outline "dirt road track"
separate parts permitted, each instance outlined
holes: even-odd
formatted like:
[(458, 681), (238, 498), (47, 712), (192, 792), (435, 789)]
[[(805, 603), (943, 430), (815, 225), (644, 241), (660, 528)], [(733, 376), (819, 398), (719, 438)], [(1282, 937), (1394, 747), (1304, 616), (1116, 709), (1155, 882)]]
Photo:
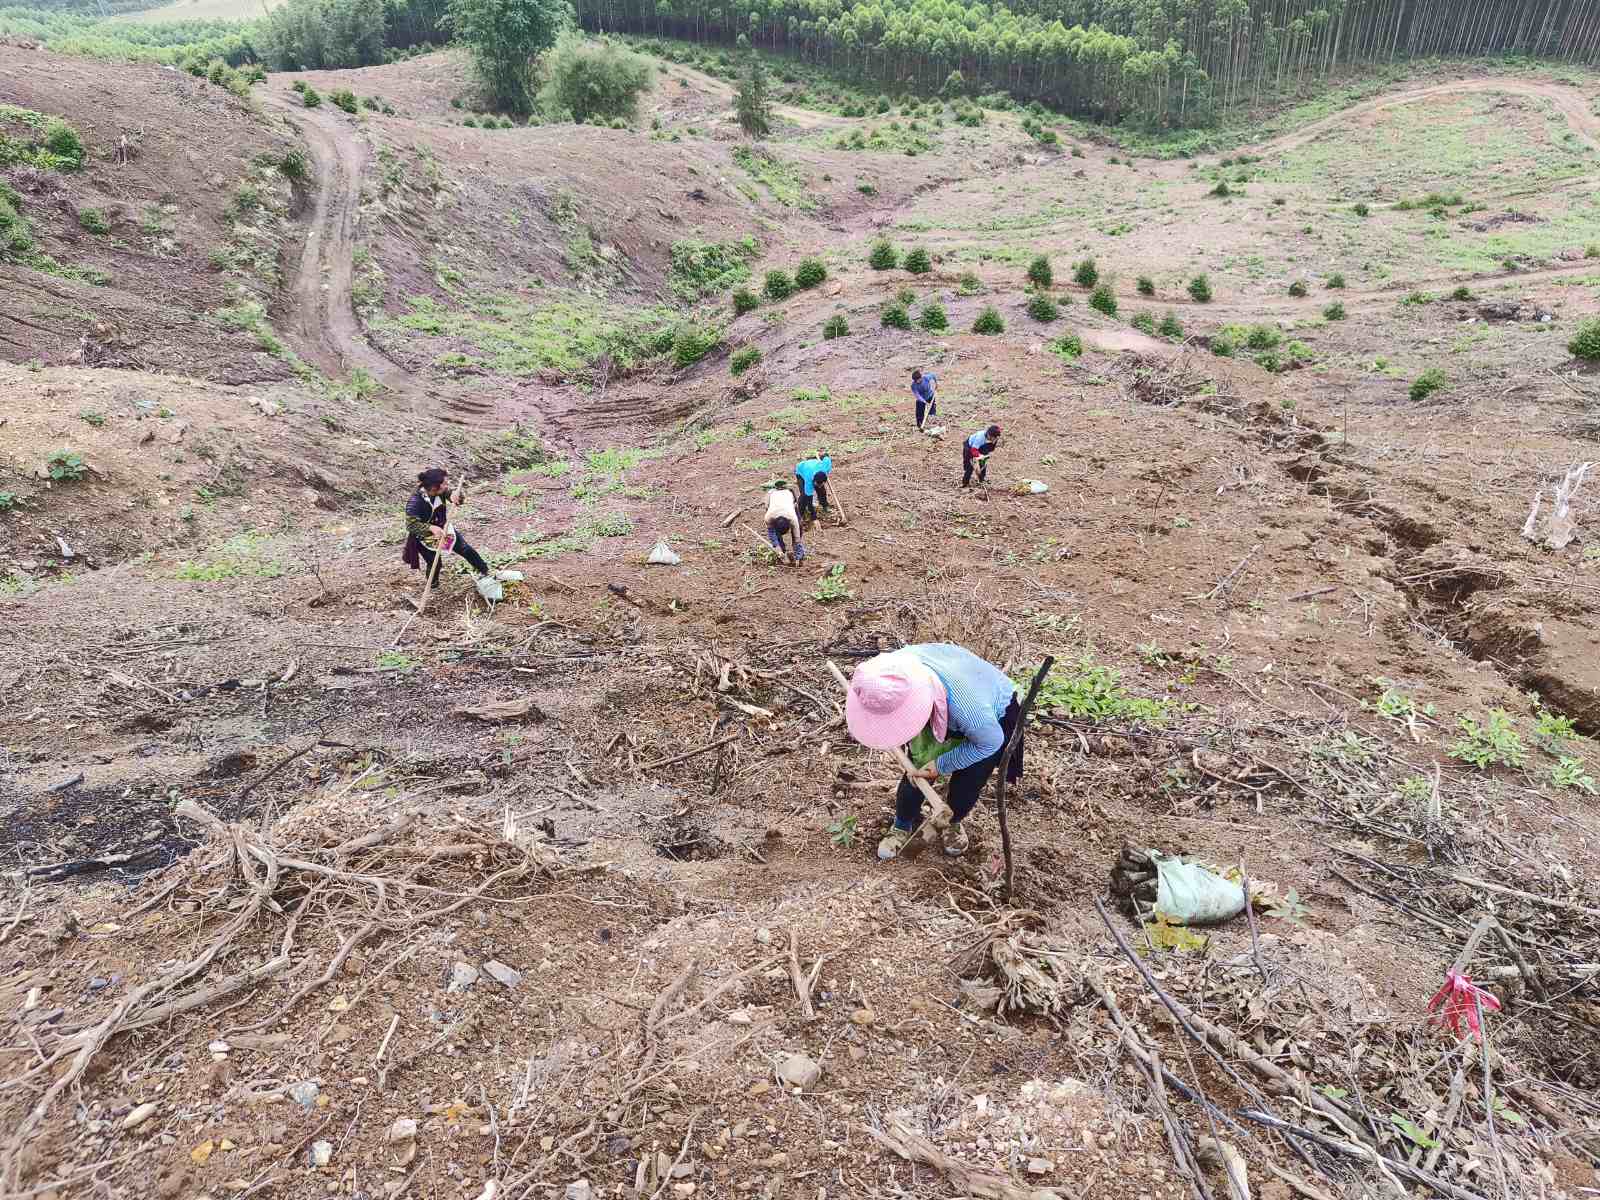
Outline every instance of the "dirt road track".
[(292, 311), (289, 329), (298, 351), (329, 376), (343, 376), (356, 367), (366, 370), (385, 388), (404, 396), (417, 390), (411, 376), (368, 344), (355, 312), (352, 295), (353, 259), (357, 243), (361, 184), (370, 149), (336, 110), (304, 109), (296, 97), (267, 90), (259, 94), (263, 104), (283, 115), (305, 138), (313, 165), (313, 203), (301, 255), (288, 286)]
[(1251, 146), (1242, 147), (1236, 153), (1259, 155), (1288, 152), (1312, 141), (1326, 132), (1371, 114), (1429, 99), (1462, 93), (1500, 92), (1550, 101), (1589, 148), (1600, 149), (1600, 117), (1590, 110), (1587, 98), (1579, 88), (1550, 83), (1491, 76), (1472, 78), (1385, 94), (1355, 105), (1285, 135)]

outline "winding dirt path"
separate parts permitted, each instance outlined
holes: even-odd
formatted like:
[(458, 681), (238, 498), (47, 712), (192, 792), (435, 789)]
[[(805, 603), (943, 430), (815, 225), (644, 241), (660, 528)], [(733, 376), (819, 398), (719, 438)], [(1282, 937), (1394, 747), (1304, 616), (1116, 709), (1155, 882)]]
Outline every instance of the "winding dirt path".
[(1252, 146), (1241, 147), (1236, 153), (1263, 155), (1291, 151), (1314, 140), (1324, 133), (1367, 115), (1439, 97), (1465, 93), (1499, 92), (1550, 101), (1590, 148), (1600, 149), (1600, 117), (1591, 111), (1584, 94), (1578, 88), (1539, 81), (1498, 77), (1476, 77), (1388, 93), (1357, 104), (1294, 131)]
[(291, 90), (269, 90), (259, 93), (263, 104), (282, 115), (305, 138), (313, 167), (313, 201), (300, 258), (287, 288), (292, 307), (288, 330), (299, 352), (329, 376), (343, 376), (356, 367), (365, 370), (385, 388), (405, 396), (417, 389), (410, 375), (368, 344), (355, 311), (352, 292), (354, 254), (357, 244), (361, 185), (370, 149), (337, 109), (305, 109)]

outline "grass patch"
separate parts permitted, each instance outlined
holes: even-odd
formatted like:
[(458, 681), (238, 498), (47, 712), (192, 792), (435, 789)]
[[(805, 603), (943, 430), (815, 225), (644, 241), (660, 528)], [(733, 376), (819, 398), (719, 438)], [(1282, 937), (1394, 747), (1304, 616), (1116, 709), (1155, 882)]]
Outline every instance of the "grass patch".
[(733, 161), (765, 188), (774, 200), (782, 206), (808, 211), (816, 209), (817, 201), (810, 191), (809, 184), (796, 167), (782, 160), (770, 150), (762, 147), (738, 147), (733, 152)]
[(759, 246), (753, 237), (748, 236), (738, 241), (721, 243), (681, 240), (673, 243), (670, 250), (669, 284), (674, 295), (683, 301), (693, 301), (707, 296), (716, 295), (745, 282), (750, 278), (749, 262), (759, 254)]
[(396, 317), (380, 317), (372, 323), (379, 329), (451, 338), (468, 344), (488, 369), (507, 376), (524, 377), (546, 369), (577, 376), (599, 357), (609, 355), (616, 367), (628, 368), (670, 350), (680, 366), (691, 364), (717, 344), (720, 335), (711, 332), (709, 343), (667, 323), (667, 312), (657, 309), (635, 310), (610, 306), (588, 297), (567, 293), (537, 307), (510, 295), (486, 295), (462, 307), (445, 307), (429, 296), (413, 296), (408, 302), (408, 311)]

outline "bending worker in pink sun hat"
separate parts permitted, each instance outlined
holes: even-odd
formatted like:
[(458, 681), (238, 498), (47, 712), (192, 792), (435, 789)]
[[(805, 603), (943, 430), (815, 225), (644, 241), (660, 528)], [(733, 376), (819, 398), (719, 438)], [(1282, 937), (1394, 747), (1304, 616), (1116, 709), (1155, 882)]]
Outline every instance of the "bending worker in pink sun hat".
[[(851, 735), (867, 748), (886, 750), (905, 745), (918, 777), (931, 782), (949, 775), (948, 801), (953, 814), (952, 826), (944, 832), (944, 850), (953, 857), (966, 853), (971, 842), (962, 821), (970, 813), (998, 763), (1005, 744), (1017, 722), (1020, 708), (1012, 680), (997, 668), (958, 645), (938, 643), (914, 645), (861, 662), (850, 680), (845, 717)], [(897, 857), (921, 822), (922, 795), (910, 778), (902, 778), (897, 790), (895, 826), (877, 847), (880, 860)], [(1023, 745), (1021, 738), (1008, 766), (1007, 782), (1021, 779)]]

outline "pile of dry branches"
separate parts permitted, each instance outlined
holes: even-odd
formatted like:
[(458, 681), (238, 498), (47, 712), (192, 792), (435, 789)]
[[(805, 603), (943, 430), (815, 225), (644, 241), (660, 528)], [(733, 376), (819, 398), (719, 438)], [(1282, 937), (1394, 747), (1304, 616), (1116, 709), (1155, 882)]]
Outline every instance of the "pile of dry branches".
[[(276, 837), (236, 824), (226, 824), (194, 802), (179, 804), (175, 816), (198, 823), (207, 834), (205, 846), (169, 870), (156, 892), (130, 911), (125, 922), (161, 910), (181, 919), (200, 949), (176, 961), (157, 962), (159, 951), (151, 946), (149, 976), (89, 1022), (34, 1023), (28, 1030), (35, 1053), (16, 1073), (0, 1081), (11, 1130), (0, 1147), (0, 1192), (21, 1190), (25, 1148), (55, 1107), (74, 1091), (107, 1047), (119, 1036), (201, 1010), (230, 997), (243, 1004), (255, 988), (294, 967), (307, 979), (283, 1000), (274, 998), (266, 1017), (225, 1033), (238, 1036), (278, 1021), (334, 977), (355, 948), (380, 941), (404, 943), (397, 957), (363, 986), (363, 993), (424, 943), (414, 934), (468, 904), (516, 899), (554, 876), (553, 866), (531, 851), (443, 814), (408, 813), (371, 832), (334, 845), (311, 848), (283, 846)], [(330, 952), (315, 937), (318, 931), (352, 924), (360, 924)], [(225, 975), (215, 970), (222, 962), (256, 960)], [(320, 972), (314, 965), (326, 953)]]

